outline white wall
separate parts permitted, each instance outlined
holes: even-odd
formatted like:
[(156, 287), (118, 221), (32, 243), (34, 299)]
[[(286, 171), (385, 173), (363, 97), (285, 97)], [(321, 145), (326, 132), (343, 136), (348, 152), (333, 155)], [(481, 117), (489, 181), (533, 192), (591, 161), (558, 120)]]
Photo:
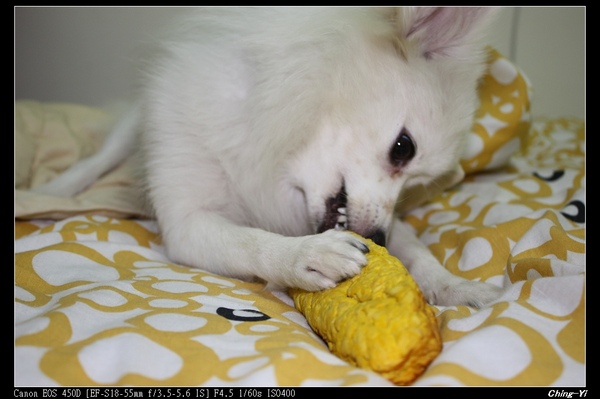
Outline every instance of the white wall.
[(495, 26), (489, 41), (521, 68), (529, 78), (533, 86), (532, 114), (546, 116), (574, 116), (585, 118), (585, 7), (526, 7), (510, 8), (503, 10)]
[[(151, 39), (153, 33), (171, 18), (186, 12), (186, 8), (108, 7), (16, 7), (15, 12), (15, 95), (17, 99), (33, 99), (45, 101), (64, 101), (95, 105), (103, 105), (115, 99), (129, 96), (134, 88), (136, 59), (140, 54), (140, 43)], [(533, 115), (584, 117), (585, 91), (585, 7), (510, 7), (503, 10), (489, 38), (489, 42), (523, 69), (533, 83), (535, 93), (532, 108)]]
[(48, 101), (62, 101), (82, 103), (92, 105), (103, 105), (117, 97), (130, 96), (136, 76), (136, 59), (139, 54), (140, 43), (151, 38), (152, 34), (172, 16), (185, 12), (183, 8), (105, 7), (42, 7), (22, 8), (15, 8), (15, 83), (16, 97)]

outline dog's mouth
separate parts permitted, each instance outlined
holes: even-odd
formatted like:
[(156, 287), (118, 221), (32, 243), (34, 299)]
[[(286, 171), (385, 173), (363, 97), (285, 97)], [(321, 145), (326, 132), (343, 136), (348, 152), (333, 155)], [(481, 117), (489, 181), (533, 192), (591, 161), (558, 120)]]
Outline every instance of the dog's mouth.
[(326, 200), (326, 212), (317, 230), (318, 234), (331, 229), (342, 230), (348, 229), (347, 214), (347, 195), (344, 184), (336, 195), (331, 197)]

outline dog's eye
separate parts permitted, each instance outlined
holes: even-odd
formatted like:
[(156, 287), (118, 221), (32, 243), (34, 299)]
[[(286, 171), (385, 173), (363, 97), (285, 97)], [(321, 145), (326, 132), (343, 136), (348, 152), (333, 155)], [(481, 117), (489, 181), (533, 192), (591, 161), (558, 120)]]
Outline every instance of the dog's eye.
[(395, 166), (401, 166), (405, 164), (409, 161), (415, 156), (416, 150), (414, 143), (407, 130), (403, 128), (398, 137), (395, 144), (392, 147), (389, 155), (390, 163)]

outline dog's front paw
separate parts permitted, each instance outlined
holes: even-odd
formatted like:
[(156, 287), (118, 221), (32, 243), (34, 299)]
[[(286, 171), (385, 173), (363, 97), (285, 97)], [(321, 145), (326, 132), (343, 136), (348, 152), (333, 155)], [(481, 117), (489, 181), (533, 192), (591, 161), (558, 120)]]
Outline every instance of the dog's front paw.
[(299, 288), (309, 291), (316, 291), (335, 287), (338, 283), (359, 273), (367, 261), (365, 254), (369, 251), (367, 245), (357, 237), (347, 232), (333, 230), (329, 230), (320, 234), (299, 238), (297, 244), (292, 265), (290, 272), (290, 285)]
[(483, 307), (498, 299), (502, 294), (503, 290), (499, 287), (488, 283), (466, 280), (461, 278), (457, 278), (452, 281), (442, 285), (433, 290), (428, 290), (424, 293), (428, 301), (433, 304), (445, 306), (464, 305), (479, 308)]

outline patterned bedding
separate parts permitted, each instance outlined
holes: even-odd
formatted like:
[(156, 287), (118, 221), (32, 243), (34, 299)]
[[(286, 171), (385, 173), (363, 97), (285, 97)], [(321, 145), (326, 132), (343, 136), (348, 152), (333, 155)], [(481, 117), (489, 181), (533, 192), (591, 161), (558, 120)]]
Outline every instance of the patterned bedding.
[[(16, 104), (14, 355), (14, 386), (259, 386), (392, 385), (374, 372), (355, 368), (333, 355), (311, 329), (285, 292), (269, 292), (261, 284), (238, 281), (172, 263), (166, 258), (157, 226), (134, 197), (132, 165), (125, 163), (74, 199), (55, 198), (27, 191), (96, 150), (111, 119), (103, 110), (77, 105), (23, 101)], [(531, 88), (523, 73), (490, 48), (490, 67), (480, 90), (481, 106), (469, 138), (463, 166), (468, 173), (463, 183), (435, 196), (403, 216), (437, 257), (452, 273), (502, 286), (505, 294), (491, 306), (480, 310), (464, 306), (435, 306), (444, 346), (441, 353), (413, 385), (540, 386), (586, 386), (585, 317), (585, 126), (583, 120), (561, 117), (531, 119), (528, 111)]]

